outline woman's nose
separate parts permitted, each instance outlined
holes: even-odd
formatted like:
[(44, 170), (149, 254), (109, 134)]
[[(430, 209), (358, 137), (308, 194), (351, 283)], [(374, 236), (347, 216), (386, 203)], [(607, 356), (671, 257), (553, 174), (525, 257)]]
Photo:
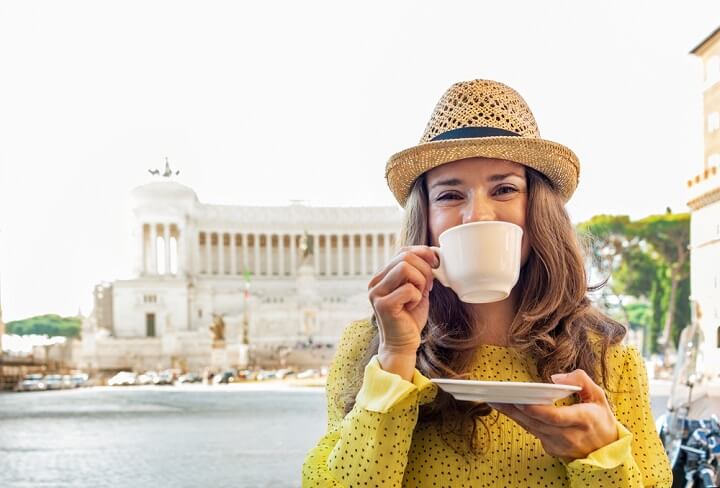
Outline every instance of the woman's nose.
[(463, 219), (463, 223), (466, 223), (482, 221), (493, 221), (497, 219), (494, 207), (491, 202), (483, 198), (473, 198), (468, 202), (469, 204)]

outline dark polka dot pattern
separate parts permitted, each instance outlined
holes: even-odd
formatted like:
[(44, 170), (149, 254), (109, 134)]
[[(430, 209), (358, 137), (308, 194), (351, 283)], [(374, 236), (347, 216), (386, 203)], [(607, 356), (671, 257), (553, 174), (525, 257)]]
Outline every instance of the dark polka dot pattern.
[[(363, 359), (374, 332), (369, 320), (351, 323), (343, 334), (328, 379), (328, 431), (306, 458), (303, 468), (303, 486), (310, 487), (593, 487), (670, 487), (672, 482), (668, 461), (656, 432), (649, 404), (648, 386), (644, 363), (636, 349), (621, 345), (612, 347), (608, 354), (608, 382), (607, 395), (617, 419), (632, 433), (632, 442), (624, 444), (619, 440), (592, 453), (586, 458), (567, 463), (544, 452), (540, 441), (496, 410), (482, 420), (489, 430), (478, 424), (478, 436), (489, 437), (489, 448), (482, 454), (469, 454), (462, 447), (465, 441), (457, 435), (441, 431), (436, 424), (418, 423), (419, 405), (433, 400), (435, 385), (424, 383), (419, 389), (404, 381), (410, 392), (382, 412), (372, 411), (357, 404), (345, 417), (342, 392), (349, 384), (359, 387), (363, 380)], [(536, 369), (511, 348), (485, 345), (478, 348), (470, 378), (481, 380), (522, 381), (539, 381)], [(371, 381), (374, 375), (389, 375), (379, 369), (373, 370), (369, 367), (364, 379)], [(557, 401), (558, 406), (572, 404), (572, 398)]]

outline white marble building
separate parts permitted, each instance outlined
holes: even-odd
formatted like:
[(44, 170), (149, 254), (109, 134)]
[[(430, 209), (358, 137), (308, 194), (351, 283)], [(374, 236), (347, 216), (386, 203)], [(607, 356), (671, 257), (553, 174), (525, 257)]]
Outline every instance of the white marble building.
[[(281, 207), (220, 206), (201, 203), (192, 189), (164, 177), (132, 191), (133, 233), (133, 279), (116, 281), (96, 290), (96, 309), (83, 331), (83, 366), (93, 369), (152, 369), (174, 367), (192, 370), (209, 366), (243, 366), (249, 361), (242, 339), (246, 329), (250, 359), (268, 358), (282, 346), (292, 349), (301, 344), (322, 344), (327, 358), (347, 322), (371, 314), (366, 290), (369, 279), (394, 252), (403, 214), (397, 207), (312, 207), (297, 203)], [(209, 330), (215, 315), (223, 316), (225, 341), (213, 344), (213, 333)]]
[(717, 377), (720, 373), (720, 176), (717, 165), (702, 172), (690, 187), (690, 198), (688, 205), (691, 210), (691, 237), (690, 241), (691, 259), (691, 299), (700, 305), (701, 315), (698, 319), (704, 334), (704, 368), (709, 375)]
[(703, 61), (705, 78), (703, 85), (704, 127), (704, 159), (701, 172), (695, 175), (687, 182), (688, 192), (688, 203), (691, 213), (691, 299), (700, 305), (701, 315), (699, 320), (704, 336), (704, 368), (709, 375), (717, 378), (720, 373), (720, 27), (690, 52), (698, 57)]

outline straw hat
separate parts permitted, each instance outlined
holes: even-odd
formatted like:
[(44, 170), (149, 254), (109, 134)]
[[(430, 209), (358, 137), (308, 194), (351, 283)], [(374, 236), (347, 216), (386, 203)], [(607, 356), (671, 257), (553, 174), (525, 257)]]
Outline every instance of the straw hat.
[(527, 104), (515, 90), (498, 82), (487, 80), (474, 80), (453, 84), (439, 101), (418, 145), (395, 154), (389, 160), (386, 166), (386, 179), (391, 190), (400, 204), (404, 207), (411, 188), (417, 177), (429, 170), (446, 163), (473, 157), (483, 157), (501, 159), (517, 162), (532, 168), (546, 175), (566, 202), (577, 188), (580, 167), (577, 156), (567, 147), (541, 138), (535, 119)]

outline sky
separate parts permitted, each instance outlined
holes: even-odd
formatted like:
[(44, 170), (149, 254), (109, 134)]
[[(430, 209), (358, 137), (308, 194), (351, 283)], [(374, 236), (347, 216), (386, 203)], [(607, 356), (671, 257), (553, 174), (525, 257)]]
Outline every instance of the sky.
[(418, 142), (436, 101), (453, 82), (478, 78), (495, 79), (518, 89), (533, 110), (543, 137), (572, 147), (582, 161), (580, 186), (567, 208), (575, 223), (601, 213), (642, 217), (665, 210), (686, 211), (686, 180), (703, 169), (702, 64), (688, 52), (719, 26), (720, 3), (708, 1), (434, 1), (278, 1), (249, 2), (125, 1), (0, 1), (0, 301), (5, 322), (43, 313), (73, 314), (91, 312), (93, 284), (130, 277), (129, 194), (133, 187), (152, 181), (146, 169), (163, 167), (165, 156), (180, 173), (178, 180), (194, 189), (203, 203), (250, 205), (284, 205), (299, 199), (310, 205), (396, 205), (383, 179), (387, 157)]

